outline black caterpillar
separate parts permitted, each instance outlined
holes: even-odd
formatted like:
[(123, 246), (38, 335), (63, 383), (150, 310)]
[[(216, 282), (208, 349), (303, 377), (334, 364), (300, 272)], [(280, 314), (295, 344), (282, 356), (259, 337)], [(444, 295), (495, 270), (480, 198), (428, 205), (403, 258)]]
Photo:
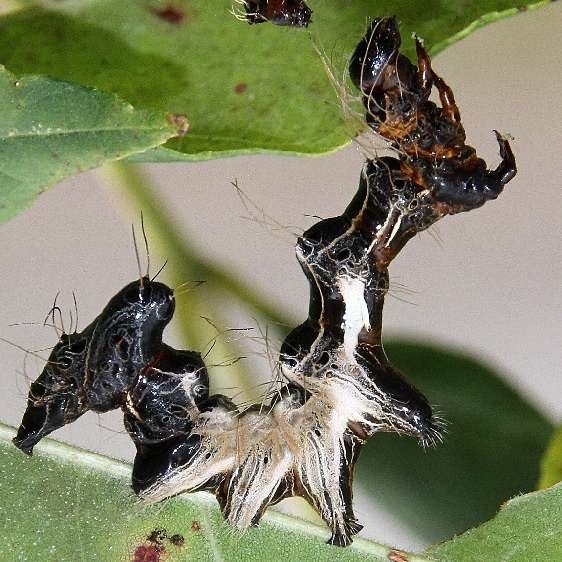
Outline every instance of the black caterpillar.
[(303, 0), (236, 0), (234, 1), (241, 6), (244, 12), (234, 9), (232, 11), (236, 18), (251, 24), (257, 24), (267, 22), (280, 26), (301, 27), (307, 27), (311, 22), (312, 11)]
[[(234, 528), (243, 529), (258, 523), (266, 507), (294, 494), (305, 497), (333, 531), (329, 543), (345, 547), (361, 528), (352, 509), (353, 470), (363, 442), (377, 432), (384, 431), (413, 435), (425, 446), (441, 439), (441, 424), (423, 395), (388, 362), (381, 342), (383, 301), (388, 289), (388, 265), (409, 239), (445, 215), (473, 209), (496, 197), (517, 171), (508, 141), (497, 133), (502, 163), (492, 172), (467, 144), (451, 89), (431, 69), (430, 61), (419, 40), (417, 67), (399, 53), (400, 37), (395, 18), (375, 19), (350, 60), (350, 77), (362, 94), (369, 126), (392, 143), (399, 156), (368, 160), (362, 169), (358, 191), (342, 215), (320, 221), (297, 239), (297, 257), (311, 286), (309, 317), (286, 337), (281, 349), (279, 363), (286, 383), (271, 402), (240, 411), (230, 399), (221, 395), (209, 395), (208, 373), (198, 353), (174, 350), (162, 342), (162, 331), (174, 312), (172, 290), (147, 278), (131, 284), (113, 298), (98, 318), (82, 334), (63, 335), (41, 377), (32, 385), (28, 409), (14, 443), (27, 452), (42, 436), (81, 415), (87, 408), (101, 411), (121, 405), (125, 415), (125, 425), (137, 448), (133, 472), (133, 490), (149, 501), (158, 501), (186, 491), (211, 490), (216, 496), (224, 516)], [(129, 312), (133, 306), (161, 312), (133, 320)], [(433, 85), (440, 91), (441, 107), (428, 100)], [(47, 372), (59, 382), (47, 384)]]

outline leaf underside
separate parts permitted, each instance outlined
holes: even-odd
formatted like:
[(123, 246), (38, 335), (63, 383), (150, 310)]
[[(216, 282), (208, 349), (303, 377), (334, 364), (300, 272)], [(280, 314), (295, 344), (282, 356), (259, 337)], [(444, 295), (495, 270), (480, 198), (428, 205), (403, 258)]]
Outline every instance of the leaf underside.
[(29, 205), (34, 198), (47, 187), (66, 177), (100, 165), (105, 161), (117, 159), (160, 144), (177, 133), (176, 127), (169, 123), (162, 112), (139, 111), (115, 96), (71, 83), (39, 76), (15, 76), (0, 66), (0, 222), (5, 221)]
[[(183, 138), (169, 141), (164, 149), (153, 150), (135, 159), (142, 161), (168, 161), (265, 151), (305, 154), (328, 152), (346, 144), (357, 131), (344, 122), (341, 107), (314, 45), (323, 50), (337, 77), (342, 77), (346, 61), (371, 18), (396, 14), (401, 21), (405, 53), (413, 53), (412, 31), (417, 31), (434, 53), (481, 25), (545, 2), (529, 4), (505, 0), (432, 0), (424, 3), (407, 0), (368, 0), (349, 2), (338, 0), (310, 0), (314, 20), (308, 30), (284, 28), (268, 24), (251, 26), (239, 21), (231, 13), (233, 0), (178, 0), (168, 3), (151, 0), (68, 0), (64, 2), (22, 3), (22, 9), (0, 18), (0, 62), (16, 73), (43, 74), (118, 94), (136, 107), (188, 115), (191, 132)], [(164, 7), (171, 7), (176, 15), (172, 22), (161, 13)]]

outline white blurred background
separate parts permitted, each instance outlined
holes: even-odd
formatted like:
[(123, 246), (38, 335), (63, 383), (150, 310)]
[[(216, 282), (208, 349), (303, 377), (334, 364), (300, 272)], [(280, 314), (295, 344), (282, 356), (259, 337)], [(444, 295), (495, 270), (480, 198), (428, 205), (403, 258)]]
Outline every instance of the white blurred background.
[[(412, 240), (391, 268), (391, 279), (409, 289), (408, 294), (396, 289), (395, 297), (386, 299), (385, 336), (399, 334), (460, 349), (490, 362), (554, 422), (562, 418), (560, 367), (562, 363), (561, 229), (562, 193), (561, 157), (562, 153), (562, 2), (502, 21), (477, 32), (436, 57), (433, 65), (454, 89), (469, 141), (493, 168), (499, 155), (492, 128), (513, 135), (519, 173), (499, 199), (472, 213), (446, 218), (431, 232)], [(315, 158), (265, 156), (243, 157), (192, 164), (168, 164), (143, 166), (156, 185), (159, 199), (176, 225), (204, 254), (230, 268), (300, 322), (308, 307), (308, 286), (294, 257), (291, 237), (242, 218), (247, 214), (230, 183), (235, 177), (250, 199), (281, 223), (304, 229), (318, 220), (305, 215), (333, 216), (341, 212), (355, 192), (363, 157), (354, 144), (332, 155)], [(2, 250), (0, 335), (30, 350), (54, 345), (54, 331), (38, 326), (9, 326), (21, 322), (41, 322), (58, 291), (65, 310), (72, 306), (72, 290), (77, 294), (82, 328), (92, 320), (115, 292), (138, 274), (130, 234), (130, 222), (138, 222), (139, 209), (131, 207), (119, 193), (119, 185), (105, 189), (101, 175), (91, 172), (69, 179), (41, 196), (32, 208), (0, 228), (0, 243)], [(123, 430), (119, 411), (100, 416), (90, 413), (58, 432), (53, 437), (115, 457), (132, 460), (135, 449)], [(29, 378), (34, 379), (41, 370), (41, 361), (28, 357), (24, 367), (24, 352), (2, 343), (1, 420), (17, 426), (24, 410)], [(400, 526), (358, 491), (358, 514), (367, 527), (362, 535), (405, 548), (419, 548), (424, 545), (414, 531)], [(229, 318), (230, 325), (247, 326), (255, 323), (241, 312), (238, 318)], [(180, 345), (173, 323), (166, 336), (170, 343)], [(253, 360), (258, 369), (267, 370), (267, 362)], [(167, 257), (152, 253), (153, 265)], [(229, 377), (223, 370), (216, 376)]]

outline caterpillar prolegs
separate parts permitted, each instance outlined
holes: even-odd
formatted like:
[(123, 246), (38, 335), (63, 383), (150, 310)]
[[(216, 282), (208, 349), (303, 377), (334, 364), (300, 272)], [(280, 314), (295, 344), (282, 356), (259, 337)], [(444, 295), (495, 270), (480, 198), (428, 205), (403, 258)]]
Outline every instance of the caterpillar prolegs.
[[(394, 17), (374, 20), (350, 60), (350, 77), (362, 94), (369, 127), (389, 141), (397, 156), (368, 160), (361, 171), (358, 191), (342, 215), (318, 222), (297, 240), (296, 255), (310, 286), (309, 317), (289, 334), (281, 346), (279, 364), (285, 383), (271, 402), (240, 411), (227, 396), (209, 394), (209, 378), (202, 358), (195, 352), (175, 350), (162, 341), (162, 331), (172, 318), (174, 304), (173, 290), (144, 276), (121, 290), (92, 324), (79, 334), (63, 334), (38, 381), (32, 385), (26, 412), (14, 444), (29, 453), (40, 438), (88, 410), (103, 411), (120, 406), (124, 410), (125, 426), (137, 449), (133, 470), (133, 489), (147, 501), (158, 501), (183, 492), (209, 490), (215, 494), (225, 518), (234, 528), (243, 529), (258, 523), (266, 508), (289, 496), (302, 496), (317, 510), (331, 530), (330, 543), (345, 546), (361, 528), (354, 513), (352, 487), (354, 467), (364, 442), (380, 430), (412, 435), (425, 445), (440, 440), (442, 422), (434, 415), (426, 398), (387, 361), (382, 344), (382, 315), (390, 262), (410, 238), (446, 215), (473, 209), (496, 197), (517, 171), (508, 141), (497, 133), (502, 162), (491, 172), (466, 141), (452, 91), (434, 71), (421, 43), (417, 41), (417, 67), (399, 53), (400, 35)], [(433, 85), (439, 90), (440, 106), (428, 100)]]

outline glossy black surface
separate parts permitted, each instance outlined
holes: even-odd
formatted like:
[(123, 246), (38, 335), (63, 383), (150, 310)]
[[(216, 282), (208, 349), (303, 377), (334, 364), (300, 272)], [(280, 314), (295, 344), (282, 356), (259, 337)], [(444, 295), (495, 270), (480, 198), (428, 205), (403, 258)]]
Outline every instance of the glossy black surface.
[(248, 23), (253, 24), (268, 22), (276, 25), (298, 27), (307, 27), (311, 22), (312, 11), (303, 0), (244, 0), (244, 6)]
[(26, 454), (31, 455), (34, 447), (41, 439), (60, 427), (77, 419), (88, 409), (84, 396), (84, 370), (87, 348), (93, 327), (91, 325), (81, 333), (63, 334), (53, 349), (41, 374), (31, 385), (27, 401), (27, 407), (13, 443)]
[(138, 374), (161, 346), (163, 329), (172, 318), (175, 303), (172, 290), (163, 284), (151, 281), (146, 277), (128, 284), (111, 299), (97, 318), (80, 333), (63, 334), (53, 349), (41, 374), (31, 386), (26, 410), (14, 441), (15, 445), (28, 454), (32, 454), (33, 447), (42, 438), (64, 425), (72, 422), (88, 410), (102, 412), (120, 407), (124, 401), (126, 392), (135, 380)]
[(85, 383), (86, 398), (90, 409), (101, 413), (119, 407), (123, 402), (126, 392), (133, 383), (140, 370), (146, 366), (161, 346), (163, 330), (172, 318), (175, 306), (173, 291), (163, 283), (152, 282), (146, 277), (127, 285), (111, 299), (97, 319), (89, 345), (86, 364)]
[[(416, 39), (417, 66), (399, 52), (401, 40), (396, 18), (381, 18), (374, 20), (353, 54), (349, 67), (351, 80), (363, 95), (367, 122), (374, 131), (389, 140), (399, 152), (402, 173), (419, 189), (429, 189), (436, 201), (443, 202), (449, 214), (473, 209), (498, 196), (504, 186), (516, 175), (516, 162), (507, 139), (496, 132), (502, 162), (494, 169), (489, 171), (485, 162), (477, 156), (473, 148), (465, 144), (466, 136), (452, 90), (432, 68), (430, 59), (421, 41)], [(434, 86), (439, 94), (440, 106), (428, 99)]]

